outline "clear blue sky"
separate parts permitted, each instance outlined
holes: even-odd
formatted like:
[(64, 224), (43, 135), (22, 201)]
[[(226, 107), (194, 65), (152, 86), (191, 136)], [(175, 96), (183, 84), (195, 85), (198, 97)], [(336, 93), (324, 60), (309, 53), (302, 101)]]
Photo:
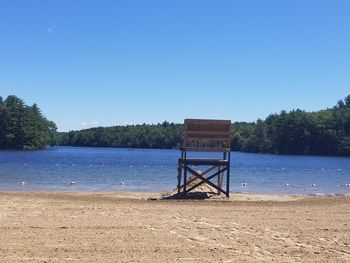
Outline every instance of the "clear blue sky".
[(56, 122), (60, 131), (84, 128), (99, 125), (105, 126), (133, 123), (155, 123), (163, 121), (182, 122), (185, 117), (202, 118), (223, 118), (235, 121), (253, 121), (279, 111), (299, 108), (311, 111), (330, 107), (350, 93), (350, 1), (304, 1), (291, 0), (261, 1), (216, 1), (192, 0), (155, 1), (149, 0), (77, 1), (65, 0), (50, 1), (2, 0), (0, 4), (0, 95), (4, 97), (13, 93), (29, 104), (38, 103), (46, 117)]

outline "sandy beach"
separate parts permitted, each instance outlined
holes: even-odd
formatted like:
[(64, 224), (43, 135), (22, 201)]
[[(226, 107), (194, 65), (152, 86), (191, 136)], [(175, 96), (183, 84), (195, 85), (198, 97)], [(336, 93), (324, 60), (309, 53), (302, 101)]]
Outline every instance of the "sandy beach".
[(139, 193), (117, 192), (110, 193), (58, 192), (0, 192), (0, 254), (1, 262), (236, 262), (240, 261), (249, 262), (350, 262), (350, 197), (271, 195), (233, 194), (230, 200), (223, 199), (199, 201), (195, 200), (159, 200), (160, 193)]

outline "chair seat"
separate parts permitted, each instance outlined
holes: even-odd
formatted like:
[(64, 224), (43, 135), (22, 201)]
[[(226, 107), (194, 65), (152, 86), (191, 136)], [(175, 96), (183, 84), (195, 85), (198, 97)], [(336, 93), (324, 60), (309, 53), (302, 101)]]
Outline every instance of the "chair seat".
[(181, 159), (180, 157), (179, 162), (180, 163), (185, 163), (189, 165), (218, 165), (227, 166), (229, 163), (229, 161), (227, 160), (215, 158), (193, 158)]

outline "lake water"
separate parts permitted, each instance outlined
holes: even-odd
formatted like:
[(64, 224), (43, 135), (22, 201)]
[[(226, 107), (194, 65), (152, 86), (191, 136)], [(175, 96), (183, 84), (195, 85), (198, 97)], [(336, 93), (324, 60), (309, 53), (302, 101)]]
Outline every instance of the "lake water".
[[(103, 191), (123, 190), (136, 191), (168, 191), (176, 187), (177, 181), (177, 160), (180, 154), (178, 150), (130, 149), (104, 148), (55, 147), (40, 151), (0, 151), (0, 190), (60, 190)], [(262, 154), (253, 154), (233, 152), (231, 156), (231, 191), (262, 193), (281, 193), (332, 194), (350, 194), (350, 187), (340, 186), (350, 183), (350, 158), (336, 157), (296, 156), (286, 156)], [(73, 181), (77, 184), (69, 185)], [(244, 182), (247, 186), (241, 186)]]

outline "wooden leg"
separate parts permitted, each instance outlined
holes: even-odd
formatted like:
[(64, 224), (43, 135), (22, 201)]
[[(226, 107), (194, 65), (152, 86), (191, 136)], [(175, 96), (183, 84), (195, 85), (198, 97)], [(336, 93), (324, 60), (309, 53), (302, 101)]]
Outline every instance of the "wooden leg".
[(226, 172), (227, 174), (226, 185), (227, 183), (226, 188), (226, 194), (227, 192), (226, 196), (229, 197), (229, 191), (230, 177), (230, 165), (229, 163), (228, 168)]
[[(224, 173), (222, 173), (218, 175), (218, 184), (219, 188), (222, 189), (222, 183), (224, 175)], [(221, 194), (221, 190), (219, 191), (218, 190), (218, 194)]]
[(226, 152), (225, 155), (225, 159), (227, 156), (228, 164), (226, 174), (227, 174), (226, 183), (226, 194), (227, 192), (226, 196), (229, 197), (230, 185), (230, 174), (231, 158), (231, 152), (228, 152), (226, 156)]
[[(218, 176), (218, 187), (221, 189), (222, 188), (223, 174), (224, 173), (220, 173)], [(221, 190), (218, 190), (218, 195), (222, 194), (221, 193)], [(219, 172), (221, 168), (221, 167), (219, 165), (218, 170)]]
[(180, 192), (181, 181), (182, 169), (182, 165), (180, 161), (178, 163), (178, 186), (177, 184), (178, 191), (178, 195)]
[(186, 196), (186, 192), (187, 180), (187, 165), (185, 162), (184, 167), (184, 188), (183, 192), (184, 196)]

